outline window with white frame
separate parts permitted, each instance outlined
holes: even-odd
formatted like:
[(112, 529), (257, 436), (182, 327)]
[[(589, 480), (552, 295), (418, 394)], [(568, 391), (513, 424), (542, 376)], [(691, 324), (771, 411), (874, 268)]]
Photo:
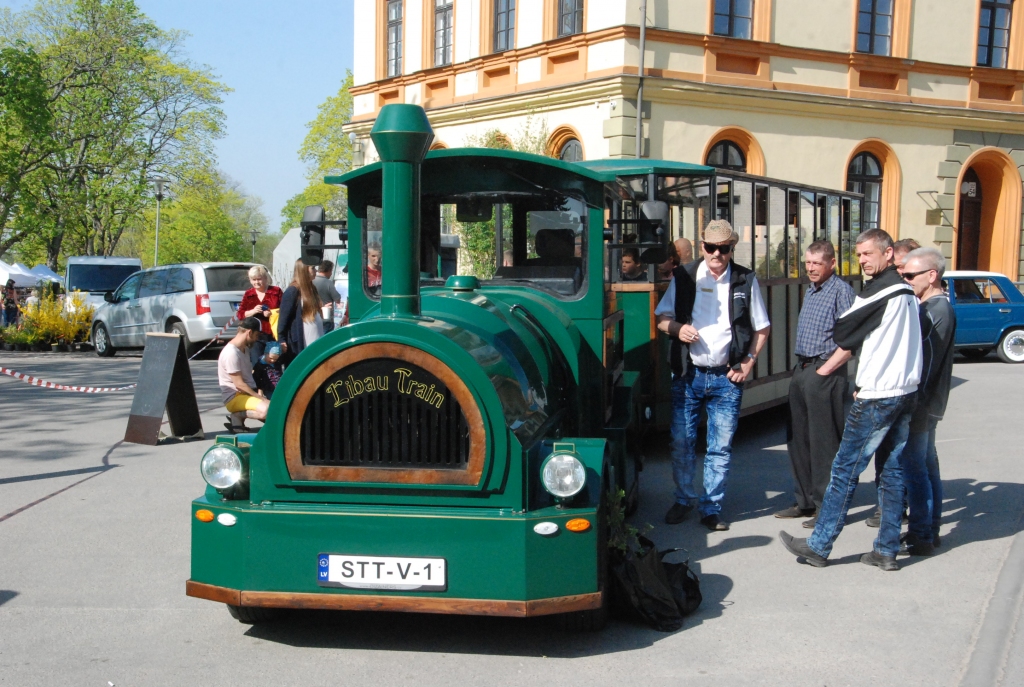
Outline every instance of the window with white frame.
[(387, 77), (392, 77), (402, 75), (402, 0), (387, 0)]
[(514, 48), (515, 32), (515, 0), (494, 0), (494, 25), (493, 52), (502, 52)]
[(453, 0), (434, 0), (435, 4), (434, 23), (434, 67), (452, 64), (453, 26)]

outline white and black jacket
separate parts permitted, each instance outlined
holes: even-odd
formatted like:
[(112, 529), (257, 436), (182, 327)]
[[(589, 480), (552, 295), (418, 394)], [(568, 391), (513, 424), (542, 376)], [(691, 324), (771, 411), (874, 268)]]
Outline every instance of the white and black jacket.
[(844, 350), (855, 351), (859, 348), (859, 359), (856, 380), (858, 399), (873, 399), (897, 397), (915, 392), (920, 381), (922, 362), (922, 340), (917, 299), (912, 289), (899, 275), (893, 265), (867, 282), (851, 308), (836, 321), (833, 334), (834, 342)]

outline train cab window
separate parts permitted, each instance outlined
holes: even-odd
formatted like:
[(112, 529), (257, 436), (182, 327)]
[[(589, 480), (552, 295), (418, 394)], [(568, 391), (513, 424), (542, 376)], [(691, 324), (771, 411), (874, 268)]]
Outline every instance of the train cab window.
[[(582, 292), (585, 281), (587, 207), (582, 201), (555, 193), (522, 194), (483, 193), (438, 197), (425, 194), (421, 200), (421, 286), (444, 286), (447, 277), (457, 274), (476, 276), (483, 286), (502, 286), (531, 287), (561, 298), (573, 298)], [(364, 227), (364, 289), (370, 298), (379, 298), (382, 272), (381, 251), (382, 228), (380, 208), (368, 206)]]

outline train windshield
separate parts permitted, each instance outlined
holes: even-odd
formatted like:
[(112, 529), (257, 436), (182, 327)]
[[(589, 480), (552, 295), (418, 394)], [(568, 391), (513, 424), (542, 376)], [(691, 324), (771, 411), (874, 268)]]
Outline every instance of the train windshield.
[[(473, 275), (484, 285), (501, 286), (523, 286), (540, 290), (560, 298), (573, 298), (581, 292), (585, 283), (587, 206), (581, 200), (559, 193), (473, 193), (442, 195), (424, 194), (421, 200), (421, 286), (442, 286), (451, 275)], [(379, 297), (382, 271), (387, 269), (381, 258), (382, 225), (380, 208), (368, 205), (364, 241), (365, 260), (364, 287), (369, 295)]]

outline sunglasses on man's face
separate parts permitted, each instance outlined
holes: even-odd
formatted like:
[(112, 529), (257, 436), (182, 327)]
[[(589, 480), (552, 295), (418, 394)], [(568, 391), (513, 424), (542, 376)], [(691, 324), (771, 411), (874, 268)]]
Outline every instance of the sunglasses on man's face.
[(727, 255), (731, 252), (732, 246), (731, 244), (714, 244), (706, 242), (703, 242), (703, 247), (705, 252), (710, 255), (714, 254), (716, 251), (723, 255)]
[(918, 276), (927, 273), (933, 270), (928, 269), (917, 272), (903, 272), (901, 276), (906, 281), (911, 281)]

